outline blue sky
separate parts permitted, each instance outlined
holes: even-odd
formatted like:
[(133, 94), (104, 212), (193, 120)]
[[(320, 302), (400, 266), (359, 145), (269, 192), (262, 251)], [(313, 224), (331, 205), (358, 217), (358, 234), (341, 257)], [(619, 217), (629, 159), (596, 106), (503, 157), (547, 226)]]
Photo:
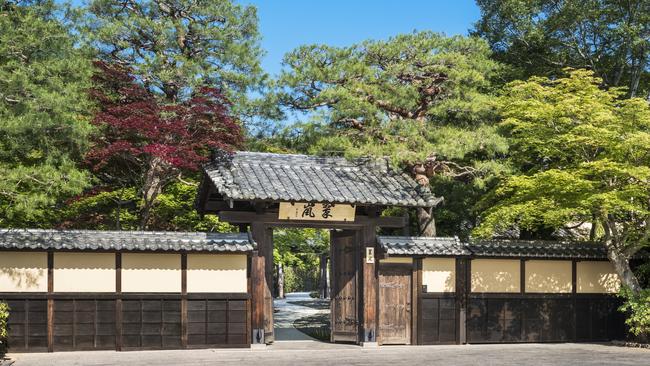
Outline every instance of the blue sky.
[[(268, 73), (275, 75), (280, 71), (282, 57), (288, 52), (300, 45), (318, 43), (339, 46), (345, 46), (367, 39), (385, 39), (393, 35), (411, 32), (415, 30), (431, 30), (449, 35), (465, 34), (479, 18), (480, 14), (474, 0), (247, 0), (233, 0), (241, 4), (249, 4), (257, 7), (263, 46), (267, 54), (263, 60), (263, 66)], [(84, 0), (71, 0), (74, 5), (83, 4)]]
[(240, 0), (240, 4), (249, 4), (257, 6), (261, 33), (263, 38), (262, 45), (267, 54), (263, 60), (263, 66), (268, 73), (275, 74), (279, 72), (283, 55), (300, 45), (318, 43), (339, 46), (349, 45), (367, 39), (384, 39), (396, 34), (411, 32), (415, 30), (431, 30), (449, 35), (465, 34), (479, 18), (479, 10), (473, 0), (319, 0)]

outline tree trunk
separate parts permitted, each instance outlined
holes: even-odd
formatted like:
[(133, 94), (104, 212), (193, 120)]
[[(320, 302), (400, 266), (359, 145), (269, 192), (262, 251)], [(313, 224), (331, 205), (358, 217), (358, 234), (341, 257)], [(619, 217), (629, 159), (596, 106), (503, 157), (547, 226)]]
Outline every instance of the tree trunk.
[(327, 265), (328, 257), (327, 253), (321, 253), (319, 259), (319, 298), (324, 299), (328, 298), (329, 294), (328, 295), (327, 276)]
[(628, 287), (635, 294), (639, 294), (641, 290), (641, 287), (637, 278), (633, 271), (631, 270), (629, 262), (630, 257), (634, 254), (634, 250), (625, 250), (625, 244), (623, 239), (626, 235), (620, 233), (616, 221), (611, 220), (609, 216), (605, 216), (600, 219), (605, 232), (605, 236), (603, 242), (607, 250), (607, 255), (609, 260), (612, 264), (620, 279), (622, 284)]
[(277, 297), (281, 299), (285, 298), (285, 293), (284, 286), (285, 280), (283, 266), (282, 264), (278, 264), (277, 267), (277, 276), (278, 284), (277, 282), (278, 290), (278, 295)]
[(145, 174), (145, 178), (142, 190), (143, 205), (140, 211), (140, 219), (139, 230), (145, 230), (147, 227), (150, 219), (151, 211), (157, 197), (162, 191), (164, 183), (163, 176), (164, 171), (163, 162), (160, 158), (154, 157), (151, 160), (149, 168)]
[(613, 265), (615, 270), (621, 279), (622, 284), (630, 288), (633, 293), (639, 294), (641, 290), (641, 287), (637, 278), (630, 266), (629, 262), (629, 258), (619, 251), (617, 246), (610, 242), (605, 244), (607, 248), (607, 252), (608, 258)]
[(434, 208), (426, 208), (419, 207), (417, 210), (417, 214), (419, 229), (419, 236), (427, 236), (432, 237), (436, 236), (436, 231), (435, 220), (432, 212)]

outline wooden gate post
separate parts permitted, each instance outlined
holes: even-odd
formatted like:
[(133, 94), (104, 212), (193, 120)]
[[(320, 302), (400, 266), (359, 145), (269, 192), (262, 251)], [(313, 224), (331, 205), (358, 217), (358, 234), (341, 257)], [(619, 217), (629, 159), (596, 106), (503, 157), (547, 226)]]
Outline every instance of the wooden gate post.
[(261, 220), (253, 222), (250, 224), (252, 238), (257, 244), (257, 251), (259, 256), (263, 259), (264, 263), (262, 281), (264, 288), (263, 304), (264, 308), (264, 334), (265, 343), (272, 343), (274, 339), (273, 306), (273, 298), (272, 294), (273, 282), (273, 234), (272, 229), (265, 224)]
[(470, 286), (469, 279), (470, 278), (469, 271), (469, 258), (456, 258), (456, 282), (455, 286), (456, 298), (456, 317), (457, 321), (456, 344), (467, 344), (467, 319), (468, 295)]
[(251, 259), (251, 277), (252, 281), (251, 306), (252, 310), (251, 321), (251, 332), (252, 336), (251, 343), (253, 345), (261, 345), (265, 344), (265, 336), (264, 323), (265, 319), (264, 314), (265, 306), (265, 261), (263, 256), (259, 256), (255, 251)]
[(47, 287), (47, 348), (48, 352), (54, 352), (53, 340), (54, 342), (54, 301), (52, 296), (54, 291), (54, 253), (51, 249), (47, 253), (47, 262), (48, 266), (47, 279), (48, 280)]
[(362, 334), (362, 345), (369, 346), (377, 346), (377, 309), (378, 305), (377, 292), (377, 288), (378, 284), (376, 260), (374, 254), (371, 262), (367, 257), (369, 248), (374, 253), (376, 246), (376, 227), (374, 223), (364, 226), (362, 235), (363, 241), (360, 246), (362, 262), (363, 282), (362, 286), (363, 298), (362, 302), (363, 306), (362, 315), (363, 313)]
[(456, 337), (456, 344), (467, 344), (467, 318), (468, 298), (471, 286), (470, 259), (468, 258), (456, 258)]

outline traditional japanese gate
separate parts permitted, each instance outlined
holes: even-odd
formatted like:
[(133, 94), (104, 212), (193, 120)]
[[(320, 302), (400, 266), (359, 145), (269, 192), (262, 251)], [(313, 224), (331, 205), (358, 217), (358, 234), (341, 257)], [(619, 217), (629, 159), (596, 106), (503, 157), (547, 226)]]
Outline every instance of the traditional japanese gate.
[(331, 229), (332, 286), (331, 303), (332, 342), (376, 343), (378, 335), (377, 299), (378, 275), (375, 261), (376, 233), (379, 228), (404, 228), (407, 224), (407, 217), (381, 217), (380, 213), (388, 206), (417, 207), (431, 207), (440, 202), (430, 192), (405, 175), (389, 169), (386, 162), (363, 159), (351, 161), (340, 158), (328, 158), (300, 155), (237, 152), (217, 154), (205, 168), (205, 178), (202, 183), (196, 206), (201, 213), (217, 213), (221, 221), (239, 225), (242, 231), (249, 230), (257, 244), (259, 260), (253, 259), (252, 278), (252, 344), (274, 342), (273, 323), (273, 300), (270, 292), (273, 287), (273, 251), (272, 228), (277, 227), (299, 227)]

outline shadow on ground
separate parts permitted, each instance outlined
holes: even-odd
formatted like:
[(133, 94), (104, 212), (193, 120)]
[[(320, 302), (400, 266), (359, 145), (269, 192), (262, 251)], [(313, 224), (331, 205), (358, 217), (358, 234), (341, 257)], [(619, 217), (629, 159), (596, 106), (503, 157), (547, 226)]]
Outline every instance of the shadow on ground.
[(330, 317), (329, 313), (321, 313), (300, 318), (294, 321), (293, 326), (299, 331), (307, 335), (320, 341), (326, 342), (330, 342)]
[(288, 301), (288, 303), (296, 305), (303, 306), (319, 310), (326, 310), (330, 309), (329, 300), (325, 299), (315, 299), (313, 300), (306, 300), (292, 301)]

